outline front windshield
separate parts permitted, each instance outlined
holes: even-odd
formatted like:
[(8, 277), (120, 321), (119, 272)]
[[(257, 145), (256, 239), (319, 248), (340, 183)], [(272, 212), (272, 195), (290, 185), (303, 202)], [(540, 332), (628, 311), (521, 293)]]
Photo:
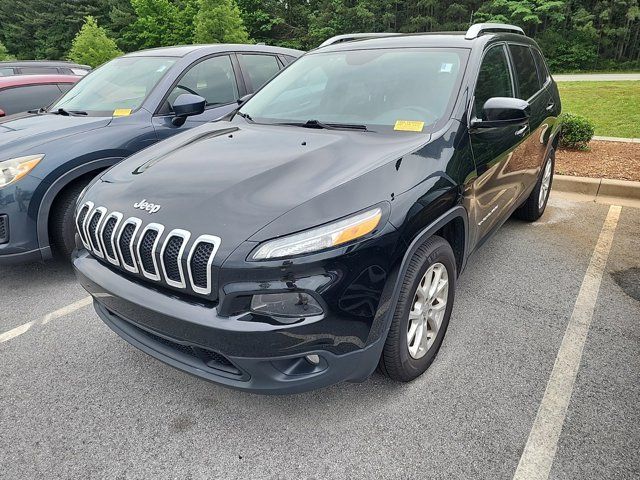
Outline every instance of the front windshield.
[(298, 60), (263, 88), (239, 110), (243, 116), (259, 123), (288, 123), (303, 124), (309, 121), (332, 125), (338, 124), (356, 126), (364, 126), (371, 130), (392, 130), (427, 131), (437, 125), (446, 116), (457, 93), (468, 54), (466, 49), (405, 48), (395, 49), (356, 50), (309, 54)]
[(163, 76), (175, 62), (174, 58), (158, 57), (120, 57), (109, 62), (89, 74), (51, 107), (50, 111), (56, 111), (61, 108), (70, 112), (79, 111), (97, 115), (111, 115), (115, 112), (122, 114), (127, 114), (140, 107), (147, 96)]

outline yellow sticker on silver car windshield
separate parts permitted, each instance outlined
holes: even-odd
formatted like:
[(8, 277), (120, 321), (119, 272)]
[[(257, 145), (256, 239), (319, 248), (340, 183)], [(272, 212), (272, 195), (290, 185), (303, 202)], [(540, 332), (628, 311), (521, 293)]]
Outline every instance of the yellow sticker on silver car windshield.
[(117, 109), (113, 111), (113, 116), (127, 116), (131, 114), (132, 109)]
[(422, 121), (397, 120), (393, 129), (397, 131), (402, 131), (421, 132), (424, 126), (424, 122)]

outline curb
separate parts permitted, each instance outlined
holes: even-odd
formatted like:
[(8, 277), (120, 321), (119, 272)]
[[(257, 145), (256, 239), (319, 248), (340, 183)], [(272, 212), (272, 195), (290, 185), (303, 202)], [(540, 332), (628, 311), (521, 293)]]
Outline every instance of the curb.
[(594, 201), (598, 203), (616, 204), (636, 207), (640, 207), (640, 182), (634, 181), (616, 180), (604, 178), (595, 178), (560, 175), (554, 175), (553, 186), (553, 190), (574, 196), (580, 199)]
[(626, 138), (618, 137), (598, 136), (594, 136), (593, 135), (592, 140), (599, 141), (617, 142), (628, 143), (640, 143), (640, 138)]

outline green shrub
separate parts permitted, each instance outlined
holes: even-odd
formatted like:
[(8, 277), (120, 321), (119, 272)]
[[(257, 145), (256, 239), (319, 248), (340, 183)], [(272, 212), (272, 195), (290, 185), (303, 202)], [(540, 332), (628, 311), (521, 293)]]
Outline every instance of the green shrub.
[(588, 144), (592, 138), (595, 130), (592, 122), (583, 116), (566, 113), (560, 116), (560, 120), (562, 124), (562, 132), (560, 142), (560, 147), (583, 150), (587, 148)]

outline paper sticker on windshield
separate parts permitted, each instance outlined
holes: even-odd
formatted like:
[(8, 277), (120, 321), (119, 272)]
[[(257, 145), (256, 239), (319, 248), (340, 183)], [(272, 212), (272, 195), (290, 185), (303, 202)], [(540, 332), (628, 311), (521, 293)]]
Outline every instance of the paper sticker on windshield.
[(422, 121), (397, 120), (393, 129), (397, 131), (402, 131), (421, 132), (424, 126), (424, 122)]
[(440, 72), (443, 73), (450, 73), (452, 72), (453, 64), (451, 63), (442, 63), (441, 65)]
[(113, 111), (113, 116), (127, 116), (131, 114), (132, 109), (117, 109)]

